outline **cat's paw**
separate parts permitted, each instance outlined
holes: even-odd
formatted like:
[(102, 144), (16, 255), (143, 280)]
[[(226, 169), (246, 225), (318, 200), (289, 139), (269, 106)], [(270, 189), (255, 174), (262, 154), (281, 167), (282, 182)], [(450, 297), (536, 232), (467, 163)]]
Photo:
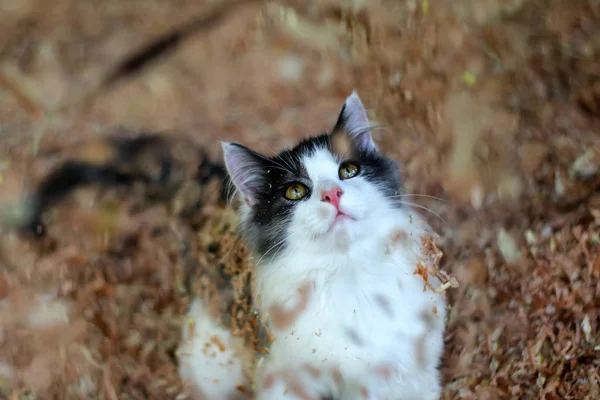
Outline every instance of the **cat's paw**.
[(183, 327), (182, 336), (182, 343), (178, 351), (179, 357), (179, 374), (183, 381), (198, 393), (202, 393), (198, 398), (209, 400), (218, 400), (239, 398), (243, 392), (239, 390), (241, 386), (248, 385), (244, 376), (242, 361), (237, 350), (239, 346), (239, 339), (232, 336), (228, 330), (221, 326), (217, 322), (208, 312), (200, 300), (196, 299), (192, 304)]

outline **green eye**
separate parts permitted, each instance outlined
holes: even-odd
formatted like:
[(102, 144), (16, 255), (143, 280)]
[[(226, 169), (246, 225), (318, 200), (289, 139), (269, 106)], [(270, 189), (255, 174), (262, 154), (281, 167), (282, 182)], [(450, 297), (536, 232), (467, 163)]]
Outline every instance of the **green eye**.
[(290, 200), (299, 200), (306, 196), (308, 192), (308, 190), (306, 186), (300, 183), (291, 183), (287, 188), (285, 192), (285, 198), (289, 199)]
[(343, 180), (352, 178), (356, 176), (359, 172), (360, 171), (359, 166), (353, 163), (345, 163), (340, 166), (339, 173), (339, 178)]

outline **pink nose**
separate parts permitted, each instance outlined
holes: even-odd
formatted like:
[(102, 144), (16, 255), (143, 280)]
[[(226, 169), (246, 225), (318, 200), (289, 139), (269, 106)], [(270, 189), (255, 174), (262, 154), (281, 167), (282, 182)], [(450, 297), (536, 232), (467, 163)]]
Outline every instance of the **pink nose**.
[(339, 209), (339, 203), (341, 196), (343, 192), (340, 187), (335, 187), (335, 188), (322, 192), (321, 196), (321, 200), (329, 203), (336, 207), (336, 209)]

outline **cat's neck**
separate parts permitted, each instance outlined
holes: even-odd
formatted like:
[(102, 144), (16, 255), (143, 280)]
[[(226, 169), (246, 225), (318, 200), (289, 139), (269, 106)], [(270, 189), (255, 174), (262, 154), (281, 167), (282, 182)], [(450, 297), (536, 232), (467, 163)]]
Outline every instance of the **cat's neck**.
[(346, 229), (341, 231), (334, 235), (328, 235), (314, 240), (297, 243), (292, 242), (294, 247), (289, 249), (288, 254), (300, 256), (330, 259), (340, 259), (339, 263), (347, 262), (365, 257), (377, 259), (390, 236), (400, 230), (410, 234), (421, 234), (427, 227), (417, 213), (407, 208), (393, 209), (389, 208), (366, 221), (360, 221), (358, 229), (351, 225)]
[(371, 274), (386, 271), (381, 265), (408, 261), (412, 267), (417, 264), (421, 244), (420, 239), (429, 229), (413, 210), (400, 209), (389, 211), (384, 218), (377, 218), (362, 226), (363, 232), (352, 238), (350, 233), (337, 235), (305, 243), (291, 243), (287, 248), (275, 257), (267, 261), (263, 260), (256, 266), (255, 275), (258, 292), (267, 290), (272, 285), (289, 286), (289, 292), (293, 294), (297, 286), (306, 281), (328, 282), (340, 278), (352, 276), (360, 280), (361, 274)]

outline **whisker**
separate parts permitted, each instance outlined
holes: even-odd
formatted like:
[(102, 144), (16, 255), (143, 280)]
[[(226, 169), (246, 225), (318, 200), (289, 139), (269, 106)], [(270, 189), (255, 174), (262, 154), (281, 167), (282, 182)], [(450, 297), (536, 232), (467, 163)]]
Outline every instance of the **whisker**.
[(381, 123), (375, 124), (371, 123), (367, 127), (356, 130), (356, 129), (351, 132), (347, 132), (352, 135), (358, 136), (362, 134), (376, 129), (380, 129), (385, 127), (384, 124), (379, 124)]
[[(278, 248), (272, 256), (273, 259), (280, 253), (282, 249), (284, 249), (285, 245), (284, 247), (283, 244), (278, 247)], [(288, 238), (289, 240), (289, 237)]]
[(292, 158), (290, 153), (288, 152), (283, 152), (281, 156), (281, 160), (287, 165), (289, 166), (291, 172), (295, 170), (294, 165), (294, 161)]
[(427, 211), (438, 217), (444, 224), (448, 224), (447, 223), (441, 216), (430, 209), (424, 206), (414, 203), (402, 201), (399, 201), (403, 204), (426, 210)]
[(273, 164), (283, 171), (293, 173), (293, 171), (289, 169), (289, 166), (286, 166), (279, 163), (274, 159), (267, 157), (257, 152), (254, 152), (254, 156), (255, 155), (260, 158), (261, 158), (266, 161)]
[(282, 171), (291, 173), (293, 172), (288, 169), (283, 167), (278, 164), (263, 167), (268, 170), (269, 169), (281, 170)]
[[(288, 238), (289, 237), (285, 237), (285, 238), (276, 243), (267, 250), (260, 258), (255, 264), (255, 266), (259, 265), (263, 258), (270, 252), (274, 249), (279, 246), (281, 249), (283, 246), (283, 245)], [(277, 253), (278, 252), (274, 253), (277, 254)]]
[[(274, 150), (271, 146), (268, 146), (270, 151), (274, 154), (273, 158), (273, 162), (283, 167), (285, 167), (284, 171), (288, 172), (293, 173), (294, 169), (293, 162), (291, 162), (291, 163), (286, 160), (284, 156), (280, 156), (278, 157), (279, 153)], [(275, 159), (277, 159), (277, 157), (284, 165), (279, 164)], [(283, 155), (287, 154), (284, 151)]]
[(445, 203), (448, 203), (448, 201), (438, 197), (429, 195), (419, 194), (402, 194), (398, 195), (390, 196), (391, 198), (406, 197), (422, 197), (434, 199)]

